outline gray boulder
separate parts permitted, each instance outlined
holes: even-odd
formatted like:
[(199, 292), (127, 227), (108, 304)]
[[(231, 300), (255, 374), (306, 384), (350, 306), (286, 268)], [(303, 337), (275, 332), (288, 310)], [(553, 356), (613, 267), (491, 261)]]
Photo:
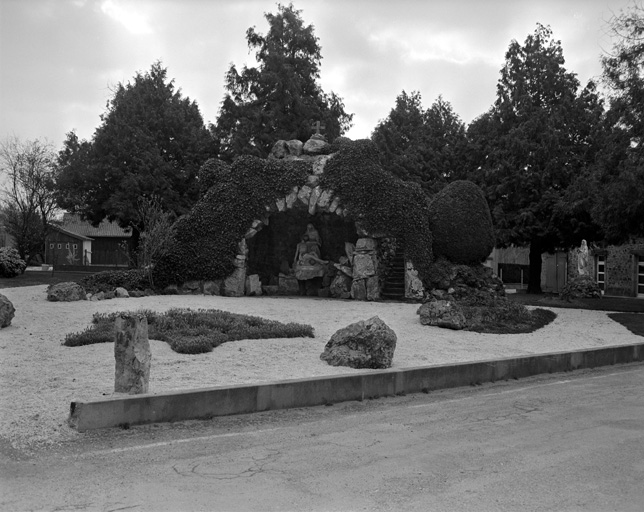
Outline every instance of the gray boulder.
[(4, 328), (10, 325), (15, 313), (15, 309), (11, 301), (5, 296), (0, 293), (0, 328)]
[(121, 287), (117, 287), (114, 291), (116, 296), (116, 298), (129, 298), (130, 296), (129, 292), (125, 288)]
[(333, 366), (346, 366), (358, 369), (370, 368), (379, 369), (391, 367), (397, 340), (396, 334), (379, 317), (375, 316), (367, 320), (357, 322), (337, 331), (328, 342), (320, 358)]
[(309, 155), (318, 155), (327, 154), (330, 150), (330, 146), (326, 139), (323, 135), (315, 134), (303, 145), (303, 153)]
[(83, 287), (74, 282), (64, 282), (50, 285), (47, 289), (47, 300), (50, 301), (65, 301), (63, 302), (85, 300), (86, 298), (86, 293)]
[(427, 325), (458, 330), (464, 329), (467, 325), (467, 321), (462, 309), (455, 301), (437, 300), (422, 304), (417, 311), (420, 316), (420, 321), (422, 325)]

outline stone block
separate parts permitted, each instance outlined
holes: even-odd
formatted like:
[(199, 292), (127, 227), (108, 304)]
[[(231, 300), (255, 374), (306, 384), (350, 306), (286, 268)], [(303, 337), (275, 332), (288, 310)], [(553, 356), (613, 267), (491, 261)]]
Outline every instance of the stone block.
[(365, 301), (367, 297), (366, 292), (366, 286), (365, 279), (354, 279), (352, 282), (351, 293), (351, 297), (355, 300)]
[(370, 301), (374, 301), (380, 299), (380, 282), (378, 276), (373, 276), (366, 279), (366, 300)]
[(147, 393), (149, 388), (149, 379), (151, 355), (148, 337), (148, 327), (146, 315), (134, 315), (122, 314), (115, 319), (114, 353), (115, 357), (115, 380), (114, 391), (118, 393), (139, 394)]
[(278, 286), (279, 294), (282, 295), (299, 295), (299, 287), (298, 280), (293, 276), (288, 276), (281, 274), (279, 276)]
[(258, 274), (253, 274), (246, 277), (245, 284), (245, 296), (262, 296), (262, 288), (260, 279)]
[(333, 197), (333, 192), (330, 190), (323, 190), (320, 194), (317, 203), (317, 208), (323, 210), (328, 208), (330, 204)]
[(376, 255), (372, 254), (356, 253), (353, 257), (353, 275), (354, 279), (361, 279), (370, 277), (376, 275), (377, 261)]
[(292, 190), (285, 198), (286, 209), (291, 209), (294, 205), (298, 197), (299, 191), (299, 187), (295, 186), (294, 186)]
[(300, 188), (300, 189), (297, 196), (298, 200), (306, 206), (308, 207), (309, 200), (312, 189), (312, 188), (306, 185), (305, 185)]
[(372, 252), (377, 250), (377, 241), (370, 237), (364, 237), (358, 239), (356, 243), (355, 251), (360, 253)]
[(239, 297), (244, 296), (245, 288), (245, 284), (246, 272), (245, 268), (239, 268), (239, 267), (234, 270), (232, 274), (225, 279), (223, 285), (223, 295), (230, 297)]
[(47, 289), (47, 301), (71, 301), (86, 300), (86, 292), (80, 285), (74, 282), (63, 282), (50, 285)]
[(204, 282), (203, 287), (203, 293), (206, 295), (222, 295), (222, 280), (210, 280)]
[(318, 187), (313, 188), (310, 195), (308, 207), (308, 211), (309, 215), (314, 215), (316, 210), (318, 200), (320, 196), (321, 192), (320, 186), (316, 186)]
[(114, 291), (116, 296), (116, 298), (129, 298), (130, 296), (129, 292), (125, 288), (121, 287), (117, 287)]

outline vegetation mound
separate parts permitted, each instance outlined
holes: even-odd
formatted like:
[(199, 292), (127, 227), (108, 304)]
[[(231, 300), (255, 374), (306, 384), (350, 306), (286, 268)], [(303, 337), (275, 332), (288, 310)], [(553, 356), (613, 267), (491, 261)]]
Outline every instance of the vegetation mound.
[[(174, 308), (164, 313), (157, 313), (150, 310), (139, 310), (134, 314), (143, 315), (148, 319), (148, 338), (167, 342), (175, 352), (192, 354), (208, 352), (225, 342), (246, 339), (314, 337), (313, 328), (309, 325), (293, 323), (286, 324), (253, 316), (237, 314), (219, 310), (211, 310), (201, 309), (197, 310)], [(63, 345), (73, 347), (99, 343), (113, 342), (115, 319), (123, 312), (115, 312), (107, 314), (95, 313), (92, 319), (92, 325), (82, 332), (69, 334), (65, 338)]]

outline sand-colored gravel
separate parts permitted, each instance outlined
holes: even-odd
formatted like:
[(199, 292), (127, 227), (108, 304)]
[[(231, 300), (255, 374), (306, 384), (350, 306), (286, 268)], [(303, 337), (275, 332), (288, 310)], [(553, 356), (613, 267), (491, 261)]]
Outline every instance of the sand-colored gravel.
[(176, 390), (356, 372), (349, 368), (329, 366), (318, 358), (331, 335), (337, 330), (353, 322), (377, 315), (394, 330), (398, 338), (393, 367), (399, 368), (482, 360), (569, 350), (637, 343), (643, 340), (606, 316), (607, 312), (566, 309), (553, 309), (558, 315), (554, 322), (533, 334), (497, 335), (453, 331), (420, 325), (415, 304), (361, 302), (310, 298), (257, 297), (229, 298), (214, 296), (164, 296), (64, 303), (46, 301), (46, 285), (0, 290), (16, 307), (16, 315), (10, 326), (0, 331), (0, 438), (19, 449), (70, 440), (80, 435), (66, 425), (70, 402), (112, 396), (114, 379), (113, 343), (71, 348), (62, 345), (65, 334), (79, 331), (88, 326), (94, 312), (133, 311), (142, 308), (164, 311), (173, 307), (218, 309), (286, 322), (298, 322), (313, 325), (316, 338), (276, 339), (230, 342), (207, 354), (185, 355), (174, 353), (166, 343), (151, 340), (152, 359), (150, 393)]

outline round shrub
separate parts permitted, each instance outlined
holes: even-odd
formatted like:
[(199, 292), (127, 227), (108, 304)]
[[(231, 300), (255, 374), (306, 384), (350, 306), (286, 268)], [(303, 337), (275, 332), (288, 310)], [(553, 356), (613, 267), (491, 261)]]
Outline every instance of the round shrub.
[(483, 193), (477, 185), (469, 181), (461, 180), (452, 183), (435, 195), (429, 206), (429, 222), (433, 237), (433, 252), (436, 257), (443, 257), (452, 262), (466, 264), (478, 263), (486, 259), (492, 250), (495, 242), (492, 220), (489, 208)]
[(25, 261), (21, 259), (17, 250), (13, 248), (4, 247), (0, 249), (0, 277), (7, 278), (12, 278), (24, 273), (27, 265)]
[(210, 340), (205, 336), (200, 336), (196, 337), (178, 337), (171, 339), (170, 344), (172, 350), (178, 353), (187, 354), (198, 354), (211, 352), (213, 348)]

